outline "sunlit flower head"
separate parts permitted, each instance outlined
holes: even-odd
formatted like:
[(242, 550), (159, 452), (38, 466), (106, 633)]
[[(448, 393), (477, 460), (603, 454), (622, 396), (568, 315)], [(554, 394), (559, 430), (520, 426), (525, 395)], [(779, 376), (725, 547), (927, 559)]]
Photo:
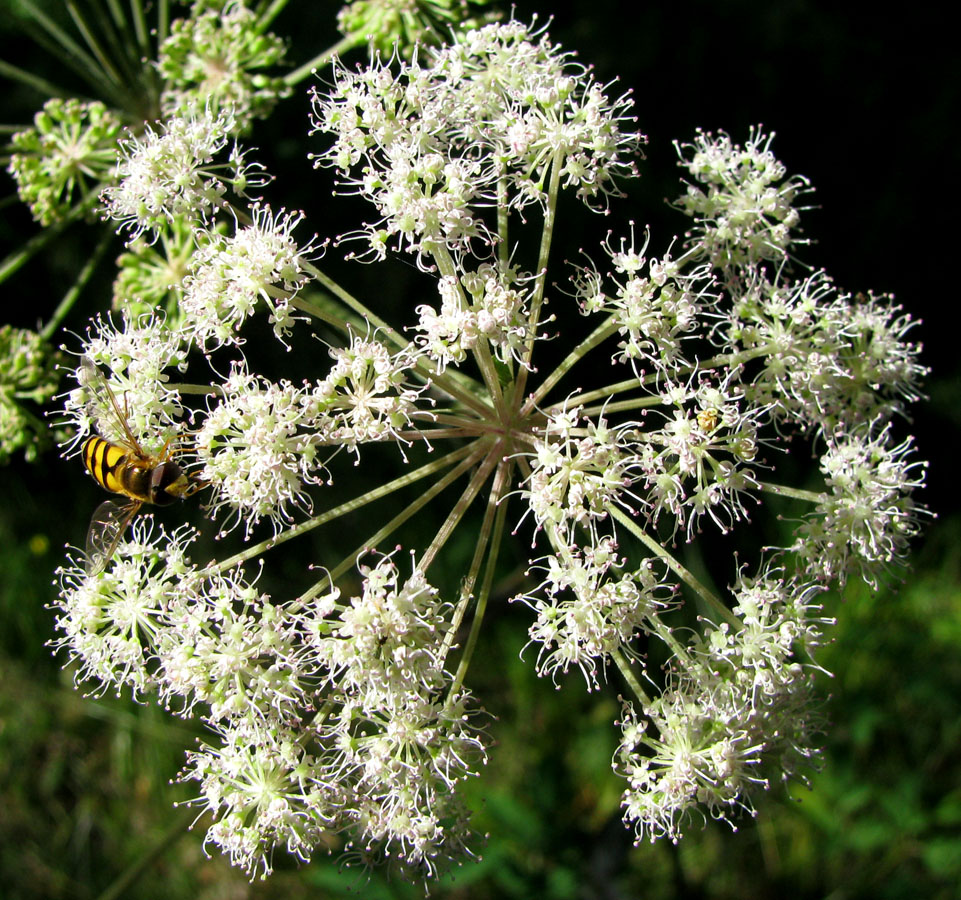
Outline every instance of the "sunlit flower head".
[(198, 110), (194, 109), (166, 121), (158, 131), (150, 127), (139, 137), (130, 134), (121, 141), (121, 157), (117, 165), (116, 183), (105, 188), (101, 195), (105, 216), (115, 220), (135, 237), (148, 232), (154, 233), (179, 217), (186, 216), (199, 224), (223, 205), (223, 198), (229, 188), (241, 194), (264, 183), (261, 168), (248, 162), (235, 145), (224, 162), (217, 159), (226, 148), (236, 127), (230, 111), (213, 112), (209, 107)]

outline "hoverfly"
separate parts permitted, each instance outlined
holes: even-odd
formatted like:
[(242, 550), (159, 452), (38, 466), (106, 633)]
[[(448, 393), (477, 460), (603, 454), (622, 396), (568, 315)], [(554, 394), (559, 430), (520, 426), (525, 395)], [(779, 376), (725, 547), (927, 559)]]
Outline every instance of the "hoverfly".
[(131, 521), (144, 503), (165, 506), (191, 495), (202, 488), (204, 484), (185, 472), (174, 460), (167, 442), (158, 456), (147, 454), (131, 431), (125, 410), (121, 409), (115, 396), (102, 373), (90, 359), (84, 357), (81, 384), (91, 395), (88, 403), (113, 418), (122, 437), (117, 443), (95, 434), (86, 440), (82, 448), (83, 461), (88, 472), (100, 486), (113, 493), (123, 495), (124, 500), (105, 500), (94, 512), (86, 538), (86, 566), (88, 574), (96, 574), (107, 565)]

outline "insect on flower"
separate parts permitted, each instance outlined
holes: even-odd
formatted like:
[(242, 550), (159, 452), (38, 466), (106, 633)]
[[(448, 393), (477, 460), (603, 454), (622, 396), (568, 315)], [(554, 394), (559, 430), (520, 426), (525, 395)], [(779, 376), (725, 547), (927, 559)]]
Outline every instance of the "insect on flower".
[(125, 500), (106, 500), (95, 510), (87, 534), (85, 548), (88, 574), (97, 574), (107, 565), (129, 524), (144, 503), (165, 506), (191, 495), (206, 485), (185, 471), (173, 459), (174, 453), (167, 442), (157, 457), (147, 453), (131, 431), (127, 418), (102, 373), (90, 359), (83, 359), (82, 384), (90, 393), (89, 403), (114, 418), (122, 438), (118, 443), (95, 434), (86, 440), (82, 450), (85, 467), (97, 483), (110, 492), (124, 496)]

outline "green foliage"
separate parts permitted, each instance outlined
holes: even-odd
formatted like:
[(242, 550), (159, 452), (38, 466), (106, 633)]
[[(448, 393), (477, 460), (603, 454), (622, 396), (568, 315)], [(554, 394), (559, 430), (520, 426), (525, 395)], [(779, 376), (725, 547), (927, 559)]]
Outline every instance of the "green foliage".
[[(852, 589), (840, 609), (836, 644), (824, 653), (823, 664), (837, 675), (828, 713), (834, 724), (829, 738), (830, 762), (815, 784), (809, 824), (818, 830), (830, 882), (850, 897), (904, 898), (958, 896), (961, 873), (961, 588), (960, 524), (956, 519), (932, 531), (917, 577), (899, 591), (871, 592), (864, 584)], [(806, 797), (799, 810), (809, 809)]]
[(40, 451), (50, 445), (50, 435), (47, 426), (31, 409), (33, 404), (42, 404), (50, 400), (57, 388), (58, 377), (55, 371), (56, 356), (37, 333), (0, 324), (0, 465), (5, 464), (13, 453), (22, 450), (28, 460), (36, 459)]

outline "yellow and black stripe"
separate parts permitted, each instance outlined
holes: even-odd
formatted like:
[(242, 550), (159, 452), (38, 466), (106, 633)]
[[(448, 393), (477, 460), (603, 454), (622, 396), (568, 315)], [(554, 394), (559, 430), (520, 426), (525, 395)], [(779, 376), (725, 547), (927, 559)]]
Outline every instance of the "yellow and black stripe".
[(110, 492), (130, 496), (121, 479), (124, 464), (130, 455), (126, 448), (108, 441), (98, 436), (91, 436), (85, 443), (83, 449), (83, 460), (88, 471), (97, 483)]

